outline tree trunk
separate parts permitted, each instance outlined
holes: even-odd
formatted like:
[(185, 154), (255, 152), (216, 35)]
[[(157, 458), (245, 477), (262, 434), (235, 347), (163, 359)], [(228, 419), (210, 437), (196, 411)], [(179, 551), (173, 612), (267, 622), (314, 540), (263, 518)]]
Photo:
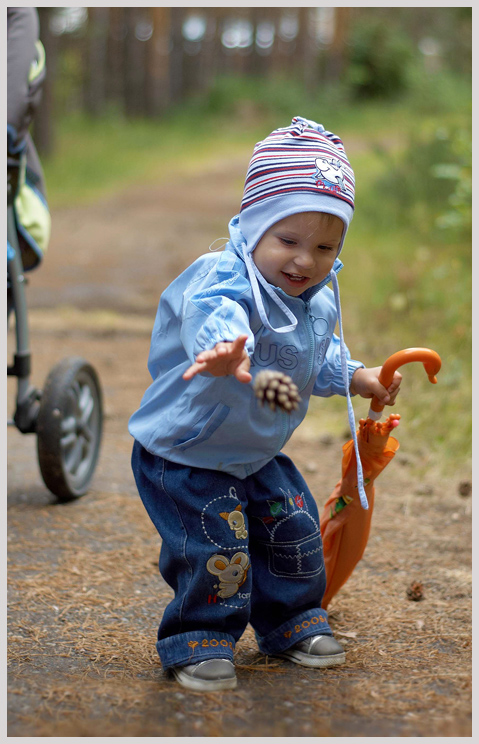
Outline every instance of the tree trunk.
[(226, 20), (231, 13), (228, 8), (219, 7), (211, 10), (215, 14), (216, 24), (216, 29), (214, 37), (214, 41), (215, 75), (230, 74), (234, 72), (234, 53), (230, 50), (226, 50), (222, 43), (222, 35), (224, 31), (224, 25)]
[(260, 76), (263, 68), (263, 59), (258, 55), (255, 42), (257, 26), (261, 18), (260, 19), (261, 8), (254, 6), (248, 8), (248, 19), (252, 26), (253, 41), (251, 50), (247, 60), (247, 74), (253, 76)]
[(334, 33), (331, 46), (327, 53), (325, 67), (326, 76), (329, 81), (336, 82), (340, 80), (345, 69), (346, 63), (346, 44), (349, 30), (350, 8), (346, 7), (336, 7), (334, 10), (335, 14), (334, 21)]
[[(274, 72), (275, 62), (275, 49), (278, 43), (277, 33), (278, 29), (277, 20), (278, 9), (267, 7), (254, 7), (249, 9), (249, 19), (253, 26), (254, 34), (253, 51), (249, 59), (248, 70), (253, 76), (266, 77), (272, 72)], [(262, 22), (268, 22), (273, 24), (274, 28), (274, 40), (272, 46), (263, 50), (256, 43), (258, 27)]]
[(282, 71), (282, 61), (280, 41), (279, 34), (282, 8), (271, 8), (269, 11), (269, 19), (274, 25), (274, 40), (269, 60), (269, 73), (271, 77), (277, 77)]
[(98, 116), (104, 109), (106, 96), (107, 78), (107, 47), (109, 27), (109, 8), (96, 6), (88, 8), (88, 22), (86, 58), (85, 104), (86, 112), (93, 116)]
[(217, 70), (217, 44), (218, 22), (216, 15), (216, 8), (203, 8), (206, 15), (207, 22), (207, 26), (204, 38), (202, 42), (202, 62), (201, 73), (199, 83), (201, 90), (208, 90), (214, 81)]
[(170, 73), (169, 80), (170, 100), (174, 103), (178, 102), (183, 99), (184, 89), (184, 57), (182, 29), (185, 13), (184, 7), (172, 7), (170, 10), (171, 15), (170, 32)]
[(170, 17), (171, 9), (167, 7), (151, 7), (149, 11), (153, 28), (153, 35), (147, 43), (146, 66), (146, 111), (149, 116), (155, 117), (162, 113), (169, 103), (169, 79), (170, 71), (169, 67), (170, 51)]
[(124, 9), (127, 28), (125, 43), (125, 77), (124, 81), (125, 103), (125, 111), (127, 116), (134, 117), (141, 116), (145, 111), (145, 71), (146, 43), (139, 40), (136, 36), (136, 28), (143, 16), (143, 9), (128, 7)]
[(316, 77), (316, 51), (314, 47), (314, 41), (311, 34), (311, 8), (302, 6), (299, 10), (298, 22), (299, 20), (298, 37), (298, 57), (301, 69), (299, 70), (305, 86), (307, 90), (311, 92), (314, 88)]
[(121, 7), (112, 7), (108, 9), (110, 14), (108, 46), (107, 53), (108, 57), (106, 94), (109, 101), (119, 104), (124, 105), (125, 95), (125, 43), (127, 31), (125, 12), (125, 8)]

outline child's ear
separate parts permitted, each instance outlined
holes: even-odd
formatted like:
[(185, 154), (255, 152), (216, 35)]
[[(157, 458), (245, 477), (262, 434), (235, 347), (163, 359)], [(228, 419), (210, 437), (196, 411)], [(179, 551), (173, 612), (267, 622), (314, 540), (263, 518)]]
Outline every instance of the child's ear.
[(249, 560), (248, 556), (244, 553), (240, 552), (238, 552), (231, 558), (230, 563), (231, 564), (238, 564), (243, 568), (244, 568), (249, 564)]
[(228, 560), (223, 555), (215, 554), (208, 559), (206, 566), (208, 571), (214, 575), (219, 575), (226, 569), (229, 564)]

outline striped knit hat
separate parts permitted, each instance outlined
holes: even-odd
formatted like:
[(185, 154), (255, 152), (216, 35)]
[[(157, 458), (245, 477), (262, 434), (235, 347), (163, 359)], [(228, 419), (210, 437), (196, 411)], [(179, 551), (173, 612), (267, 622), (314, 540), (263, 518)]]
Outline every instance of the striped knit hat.
[(247, 172), (239, 219), (239, 227), (246, 241), (248, 254), (253, 251), (261, 237), (273, 224), (295, 213), (311, 211), (326, 212), (337, 216), (344, 222), (345, 228), (341, 242), (340, 251), (354, 210), (354, 174), (346, 155), (341, 139), (315, 122), (298, 116), (293, 118), (290, 126), (274, 130), (266, 139), (256, 144)]

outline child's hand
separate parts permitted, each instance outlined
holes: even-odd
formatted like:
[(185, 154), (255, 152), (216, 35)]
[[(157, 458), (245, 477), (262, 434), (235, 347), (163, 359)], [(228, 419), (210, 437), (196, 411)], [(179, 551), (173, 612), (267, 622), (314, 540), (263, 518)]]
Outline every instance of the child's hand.
[(194, 364), (187, 369), (183, 375), (183, 379), (188, 380), (192, 379), (196, 374), (206, 371), (210, 373), (214, 376), (219, 376), (234, 375), (241, 383), (249, 383), (253, 376), (249, 373), (250, 365), (250, 360), (247, 352), (244, 348), (248, 335), (241, 335), (232, 342), (219, 342), (213, 349), (204, 351), (197, 356)]
[(350, 388), (351, 394), (358, 394), (362, 397), (367, 398), (372, 398), (375, 394), (381, 405), (394, 405), (400, 386), (402, 379), (402, 375), (396, 370), (391, 384), (387, 390), (378, 380), (381, 369), (381, 367), (374, 368), (360, 368), (355, 371), (352, 377)]

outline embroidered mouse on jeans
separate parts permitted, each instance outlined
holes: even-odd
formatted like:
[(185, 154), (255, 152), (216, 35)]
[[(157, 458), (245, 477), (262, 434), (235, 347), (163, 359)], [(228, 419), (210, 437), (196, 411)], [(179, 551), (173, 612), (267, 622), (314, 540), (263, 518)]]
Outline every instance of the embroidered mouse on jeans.
[(224, 555), (218, 554), (211, 556), (207, 562), (206, 567), (209, 572), (215, 576), (219, 577), (219, 584), (213, 588), (219, 589), (218, 596), (222, 598), (228, 598), (233, 596), (244, 583), (247, 577), (247, 572), (250, 566), (247, 554), (242, 552), (237, 552), (232, 556), (231, 560)]

